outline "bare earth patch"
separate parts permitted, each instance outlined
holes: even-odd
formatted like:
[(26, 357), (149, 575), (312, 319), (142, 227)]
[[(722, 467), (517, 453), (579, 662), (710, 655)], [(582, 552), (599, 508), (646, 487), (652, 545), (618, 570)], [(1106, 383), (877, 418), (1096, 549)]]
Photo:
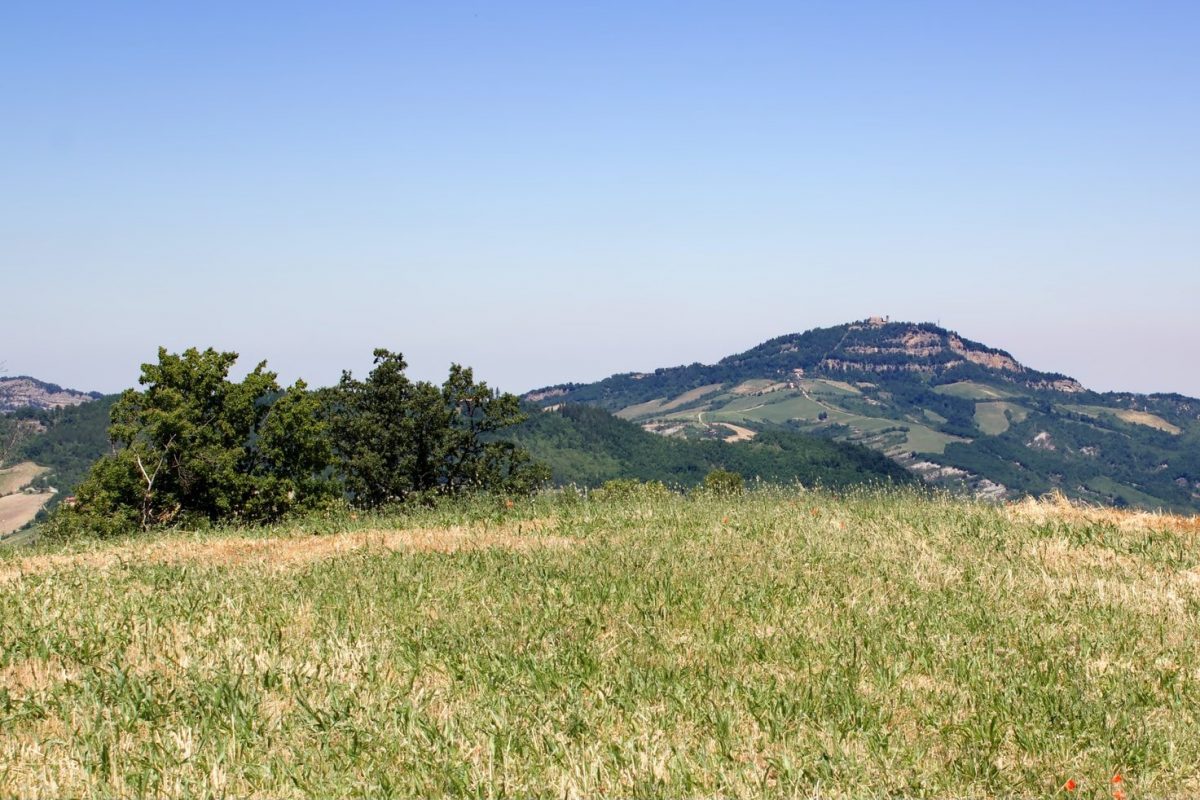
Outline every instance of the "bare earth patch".
[(715, 423), (730, 430), (732, 435), (724, 437), (725, 442), (733, 442), (748, 441), (752, 439), (756, 436), (756, 432), (747, 428), (733, 424), (721, 422), (723, 423)]
[(13, 562), (0, 571), (0, 581), (13, 580), (24, 575), (41, 574), (82, 566), (102, 570), (120, 564), (169, 564), (192, 563), (229, 567), (290, 568), (321, 560), (362, 552), (407, 551), (451, 553), (494, 548), (519, 550), (572, 546), (572, 539), (537, 534), (551, 523), (546, 520), (527, 520), (487, 529), (463, 526), (445, 528), (402, 530), (367, 530), (325, 535), (301, 534), (270, 538), (237, 537), (208, 539), (199, 541), (176, 540), (159, 542), (143, 546), (110, 547), (100, 551), (74, 554), (33, 556)]
[(0, 497), (0, 535), (4, 535), (17, 530), (33, 520), (42, 507), (53, 497), (53, 493), (46, 492), (34, 494), (13, 494)]

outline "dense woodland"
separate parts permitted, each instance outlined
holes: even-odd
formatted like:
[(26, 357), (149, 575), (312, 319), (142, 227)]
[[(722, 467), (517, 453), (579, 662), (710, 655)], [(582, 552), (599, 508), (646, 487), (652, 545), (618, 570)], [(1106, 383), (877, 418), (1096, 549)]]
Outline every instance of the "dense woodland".
[[(313, 392), (301, 381), (283, 388), (263, 362), (238, 382), (229, 379), (237, 353), (191, 349), (177, 355), (160, 348), (158, 362), (142, 365), (141, 389), (129, 389), (111, 403), (108, 446), (78, 486), (74, 503), (61, 506), (44, 526), (50, 536), (65, 537), (84, 532), (107, 535), (181, 524), (266, 522), (331, 503), (349, 503), (362, 509), (407, 502), (434, 502), (439, 498), (474, 492), (530, 493), (545, 482), (549, 473), (513, 443), (495, 438), (494, 434), (524, 419), (516, 396), (495, 392), (474, 378), (470, 369), (453, 364), (443, 385), (409, 380), (402, 355), (377, 349), (374, 369), (363, 381), (346, 372), (337, 386)], [(25, 446), (74, 469), (76, 450), (62, 444), (65, 431), (82, 429), (105, 409), (98, 404), (81, 415), (66, 415)], [(90, 442), (80, 438), (77, 448), (87, 448)]]
[(0, 417), (0, 439), (8, 443), (0, 457), (0, 463), (31, 461), (49, 468), (50, 472), (34, 480), (33, 487), (37, 489), (53, 487), (59, 491), (59, 498), (71, 494), (87, 474), (93, 463), (110, 449), (108, 433), (109, 419), (116, 396), (103, 396), (93, 402), (52, 410), (24, 408)]
[(548, 412), (532, 408), (527, 421), (514, 428), (507, 436), (550, 467), (556, 483), (594, 486), (615, 478), (634, 478), (686, 488), (697, 485), (714, 469), (733, 471), (748, 480), (838, 487), (863, 483), (911, 483), (916, 480), (909, 472), (881, 454), (861, 446), (832, 441), (776, 428), (762, 431), (750, 442), (732, 444), (720, 441), (691, 441), (652, 434), (597, 407), (569, 404)]

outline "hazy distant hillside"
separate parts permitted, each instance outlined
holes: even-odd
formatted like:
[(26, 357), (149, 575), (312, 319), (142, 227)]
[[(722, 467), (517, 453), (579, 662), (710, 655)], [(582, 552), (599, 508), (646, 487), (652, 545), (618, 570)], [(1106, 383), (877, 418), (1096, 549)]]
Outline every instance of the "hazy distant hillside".
[(64, 388), (55, 384), (47, 383), (28, 376), (0, 377), (0, 412), (10, 412), (22, 408), (52, 409), (80, 405), (103, 396), (95, 392), (84, 392)]
[(873, 319), (776, 338), (711, 365), (698, 364), (613, 376), (597, 383), (550, 386), (527, 394), (526, 399), (549, 407), (564, 402), (594, 404), (658, 433), (681, 438), (746, 438), (750, 433), (787, 429), (863, 444), (884, 453), (936, 484), (966, 487), (978, 495), (998, 498), (1057, 491), (1092, 501), (1189, 511), (1200, 509), (1200, 400), (1176, 395), (1098, 394), (1065, 375), (1028, 369), (1007, 352), (972, 341), (938, 326)]
[[(0, 470), (7, 468), (25, 471), (28, 479), (19, 489), (38, 494), (39, 502), (24, 509), (24, 513), (15, 517), (20, 524), (27, 522), (44, 506), (51, 506), (72, 493), (85, 476), (92, 463), (109, 449), (107, 431), (110, 411), (116, 395), (99, 397), (84, 403), (48, 409), (26, 406), (9, 413), (0, 414)], [(13, 528), (14, 515), (8, 515), (7, 524), (0, 524), (0, 529)]]

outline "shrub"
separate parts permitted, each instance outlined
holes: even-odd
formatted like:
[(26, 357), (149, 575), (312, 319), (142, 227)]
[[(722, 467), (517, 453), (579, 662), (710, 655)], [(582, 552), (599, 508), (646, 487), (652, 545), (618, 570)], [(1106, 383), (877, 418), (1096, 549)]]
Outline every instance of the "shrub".
[(724, 497), (739, 496), (744, 493), (744, 478), (738, 473), (722, 469), (711, 470), (705, 477), (702, 486), (703, 491), (712, 495)]
[(628, 500), (660, 500), (671, 496), (672, 492), (666, 485), (659, 481), (653, 481), (643, 482), (636, 479), (614, 479), (606, 482), (599, 488), (592, 492), (592, 499), (601, 502), (618, 502)]

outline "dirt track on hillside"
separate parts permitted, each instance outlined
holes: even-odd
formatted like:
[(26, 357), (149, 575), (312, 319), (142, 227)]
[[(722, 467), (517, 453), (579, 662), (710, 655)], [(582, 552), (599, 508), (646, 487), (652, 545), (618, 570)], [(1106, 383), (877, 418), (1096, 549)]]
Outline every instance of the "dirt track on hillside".
[(721, 422), (715, 423), (732, 431), (732, 435), (724, 437), (723, 441), (732, 443), (733, 442), (749, 441), (755, 437), (756, 432), (750, 429), (730, 423)]

